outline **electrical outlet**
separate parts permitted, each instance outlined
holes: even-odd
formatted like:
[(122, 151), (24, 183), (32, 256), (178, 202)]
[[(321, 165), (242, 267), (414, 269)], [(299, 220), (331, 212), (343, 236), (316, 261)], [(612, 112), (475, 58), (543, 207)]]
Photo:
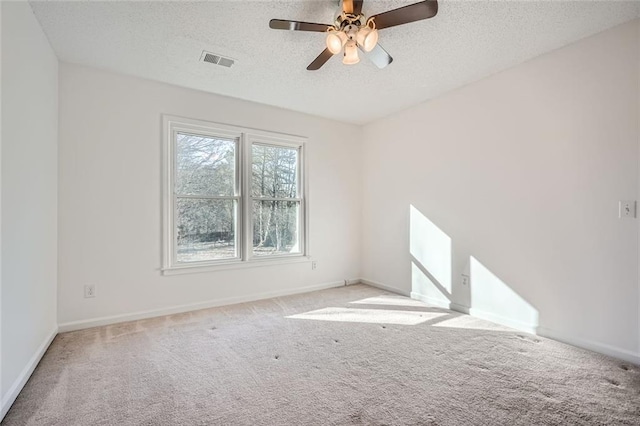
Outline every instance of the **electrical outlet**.
[(314, 270), (317, 268), (317, 261), (312, 261), (311, 266), (313, 271)]
[(85, 285), (84, 288), (84, 297), (87, 298), (94, 298), (96, 295), (96, 286), (94, 285)]
[(636, 201), (626, 200), (628, 201), (619, 201), (619, 218), (636, 218)]
[(467, 286), (469, 285), (470, 277), (466, 275), (462, 274), (462, 284), (463, 286)]

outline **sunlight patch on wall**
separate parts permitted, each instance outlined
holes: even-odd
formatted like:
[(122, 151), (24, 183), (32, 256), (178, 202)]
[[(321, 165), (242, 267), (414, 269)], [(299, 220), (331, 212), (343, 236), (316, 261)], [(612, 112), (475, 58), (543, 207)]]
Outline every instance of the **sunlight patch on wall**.
[(285, 317), (292, 319), (299, 319), (329, 321), (382, 324), (415, 325), (446, 315), (448, 313), (409, 311), (398, 311), (378, 309), (358, 309), (335, 307), (330, 307)]
[(512, 327), (529, 331), (538, 326), (538, 311), (529, 303), (475, 258), (471, 255), (470, 259), (471, 303), (472, 315)]
[(447, 308), (449, 307), (451, 295), (440, 286), (413, 261), (411, 263), (411, 291), (412, 297), (418, 297), (429, 305)]
[(452, 290), (452, 239), (411, 204), (410, 209), (410, 253), (412, 257), (411, 273), (412, 279), (412, 292), (447, 304), (450, 299)]

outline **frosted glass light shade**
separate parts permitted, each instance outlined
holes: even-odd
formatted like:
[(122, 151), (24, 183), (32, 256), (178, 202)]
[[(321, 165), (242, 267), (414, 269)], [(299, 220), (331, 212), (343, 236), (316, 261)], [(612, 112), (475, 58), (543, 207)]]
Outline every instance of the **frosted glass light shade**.
[(378, 41), (378, 33), (377, 29), (373, 29), (367, 26), (360, 29), (357, 34), (357, 42), (366, 52), (370, 52), (374, 48)]
[(326, 43), (327, 47), (332, 54), (336, 54), (340, 52), (344, 43), (346, 40), (346, 36), (343, 32), (339, 31), (330, 31), (327, 36)]
[(352, 40), (349, 40), (345, 46), (344, 58), (343, 59), (343, 64), (351, 65), (359, 63), (358, 51), (356, 43)]

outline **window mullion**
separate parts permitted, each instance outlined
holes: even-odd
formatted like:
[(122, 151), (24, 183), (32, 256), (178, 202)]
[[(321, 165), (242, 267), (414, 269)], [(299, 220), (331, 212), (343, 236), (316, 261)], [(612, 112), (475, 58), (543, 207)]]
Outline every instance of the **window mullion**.
[(303, 200), (300, 198), (296, 198), (276, 197), (269, 197), (260, 196), (256, 197), (252, 197), (253, 200), (258, 201), (274, 201), (293, 202), (300, 202)]
[(204, 195), (182, 194), (175, 194), (176, 198), (189, 199), (194, 199), (217, 200), (237, 200), (241, 197), (237, 196), (216, 196)]
[(298, 186), (298, 197), (301, 197), (299, 212), (300, 225), (298, 238), (302, 254), (308, 256), (309, 254), (309, 233), (308, 210), (308, 188), (307, 163), (306, 153), (302, 145), (298, 149)]
[(241, 168), (240, 166), (242, 177), (241, 181), (242, 189), (241, 193), (242, 213), (241, 223), (242, 225), (242, 242), (241, 246), (242, 252), (242, 260), (247, 261), (251, 259), (253, 232), (252, 201), (250, 189), (251, 189), (251, 176), (252, 170), (250, 141), (245, 132), (241, 137)]
[(242, 204), (242, 196), (244, 192), (242, 187), (243, 183), (242, 172), (243, 168), (242, 163), (243, 148), (242, 133), (236, 139), (235, 172), (234, 192), (235, 198), (234, 207), (235, 205), (235, 224), (234, 228), (235, 234), (236, 253), (240, 260), (244, 261), (244, 245), (243, 240), (244, 236), (243, 223), (244, 225), (243, 214), (244, 208)]

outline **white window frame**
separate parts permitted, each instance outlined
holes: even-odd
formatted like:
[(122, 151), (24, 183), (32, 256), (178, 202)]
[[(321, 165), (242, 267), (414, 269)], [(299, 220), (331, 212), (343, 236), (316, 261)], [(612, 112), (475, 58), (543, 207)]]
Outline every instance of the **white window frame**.
[[(162, 115), (163, 170), (162, 182), (163, 206), (163, 264), (161, 270), (163, 275), (202, 272), (288, 263), (309, 262), (310, 258), (309, 248), (308, 191), (307, 165), (305, 147), (307, 138), (253, 129), (167, 115)], [(237, 144), (236, 156), (236, 186), (234, 197), (221, 197), (237, 199), (237, 219), (235, 235), (238, 256), (234, 258), (194, 262), (177, 262), (177, 242), (175, 176), (176, 149), (175, 142), (177, 133), (186, 133), (235, 139)], [(252, 147), (254, 143), (263, 145), (296, 148), (298, 152), (298, 191), (296, 201), (300, 201), (298, 234), (300, 253), (287, 253), (264, 256), (253, 256), (253, 205), (254, 198), (251, 193), (252, 165)]]

